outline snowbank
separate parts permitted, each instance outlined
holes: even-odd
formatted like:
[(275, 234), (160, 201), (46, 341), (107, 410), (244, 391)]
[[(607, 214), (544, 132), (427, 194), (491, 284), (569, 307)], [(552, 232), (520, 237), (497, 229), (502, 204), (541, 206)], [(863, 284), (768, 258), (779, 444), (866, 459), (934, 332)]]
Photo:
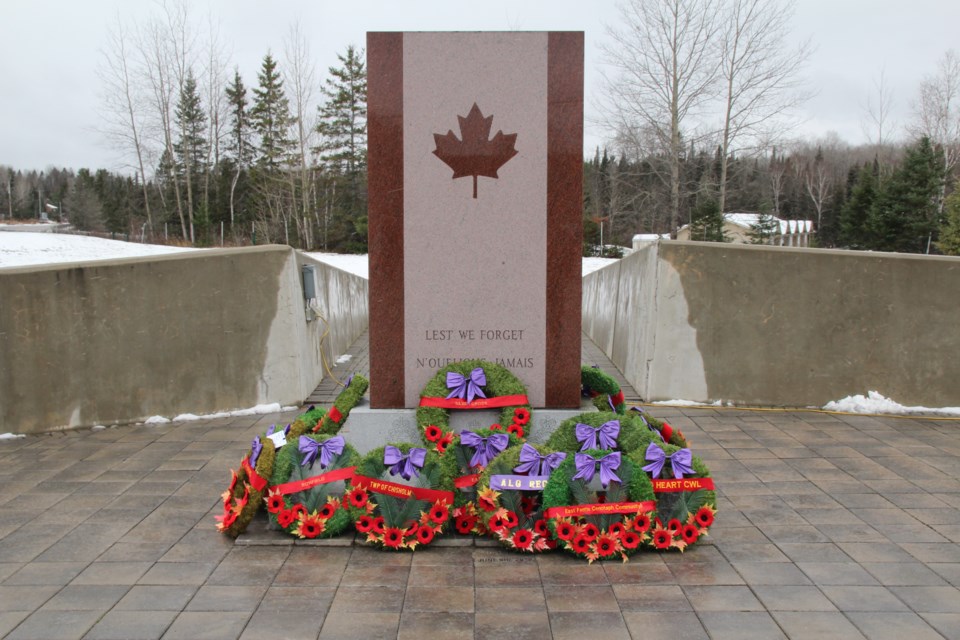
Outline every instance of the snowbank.
[(919, 406), (905, 406), (874, 391), (869, 391), (867, 396), (859, 395), (849, 396), (837, 401), (831, 401), (824, 406), (824, 410), (866, 414), (903, 414), (907, 415), (920, 414), (951, 416), (960, 416), (960, 407), (931, 408)]
[(235, 410), (233, 411), (199, 415), (191, 413), (186, 413), (178, 415), (171, 419), (161, 416), (153, 416), (146, 419), (143, 424), (151, 425), (185, 421), (191, 421), (240, 416), (258, 415), (283, 412), (297, 410), (296, 406), (282, 406), (278, 403), (258, 405), (248, 409)]
[(126, 242), (95, 237), (64, 234), (29, 232), (0, 232), (0, 268), (30, 266), (50, 264), (168, 254), (189, 251), (198, 251), (196, 249)]
[(329, 253), (311, 252), (305, 254), (307, 255), (342, 270), (364, 278), (369, 278), (368, 259), (368, 254), (341, 254)]

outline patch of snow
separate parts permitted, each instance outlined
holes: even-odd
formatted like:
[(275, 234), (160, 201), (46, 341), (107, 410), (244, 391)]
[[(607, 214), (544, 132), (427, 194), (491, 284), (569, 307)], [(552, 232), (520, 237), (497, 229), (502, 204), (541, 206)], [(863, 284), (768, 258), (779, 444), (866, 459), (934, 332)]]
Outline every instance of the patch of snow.
[(960, 407), (931, 408), (919, 406), (905, 406), (874, 391), (869, 391), (867, 396), (859, 395), (849, 396), (837, 401), (832, 401), (826, 404), (823, 408), (830, 411), (838, 411), (850, 413), (873, 414), (926, 414), (948, 416), (960, 416)]
[(0, 440), (9, 440), (23, 438), (26, 436), (23, 434), (16, 434), (8, 432), (6, 433), (0, 434)]
[(126, 242), (95, 237), (65, 234), (29, 232), (5, 233), (0, 233), (0, 268), (29, 266), (84, 261), (171, 254), (199, 250), (197, 249)]
[(147, 425), (161, 424), (165, 424), (170, 422), (170, 420), (162, 416), (157, 415), (147, 418), (143, 423)]
[(618, 259), (613, 258), (591, 257), (584, 257), (582, 260), (582, 276), (589, 274), (617, 261)]
[(352, 355), (348, 354), (344, 354), (342, 355), (336, 359), (335, 364), (342, 364), (348, 362), (352, 359)]
[(657, 401), (649, 403), (653, 405), (666, 405), (681, 406), (698, 407), (723, 406), (722, 400), (717, 400), (711, 403), (698, 402), (694, 401), (678, 399), (673, 400)]
[(305, 254), (341, 270), (369, 279), (368, 254), (340, 254), (332, 253), (312, 252)]
[(146, 420), (143, 424), (163, 424), (171, 422), (193, 421), (241, 416), (257, 415), (293, 411), (299, 407), (293, 406), (282, 406), (278, 403), (256, 405), (252, 408), (198, 415), (193, 413), (185, 413), (178, 415), (171, 419), (160, 416), (154, 416)]
[(94, 425), (92, 428), (92, 430), (96, 431), (101, 430), (105, 430), (106, 428), (106, 426), (102, 425)]

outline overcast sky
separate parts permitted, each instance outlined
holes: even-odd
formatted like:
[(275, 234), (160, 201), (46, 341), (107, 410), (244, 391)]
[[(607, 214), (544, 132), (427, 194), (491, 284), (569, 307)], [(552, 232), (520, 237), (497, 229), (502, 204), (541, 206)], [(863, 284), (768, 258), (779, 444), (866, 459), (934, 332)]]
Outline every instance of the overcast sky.
[[(0, 163), (24, 169), (52, 166), (118, 168), (122, 163), (97, 132), (99, 93), (96, 71), (107, 31), (118, 15), (125, 23), (141, 22), (157, 9), (155, 3), (145, 0), (4, 0), (0, 18)], [(588, 121), (594, 112), (591, 103), (599, 87), (600, 44), (606, 39), (605, 26), (616, 22), (618, 12), (615, 0), (486, 0), (482, 3), (447, 0), (192, 0), (189, 5), (197, 26), (205, 26), (208, 13), (219, 24), (222, 37), (248, 88), (256, 84), (256, 73), (267, 50), (279, 55), (291, 24), (298, 21), (306, 34), (321, 78), (349, 44), (364, 46), (366, 31), (497, 30), (577, 30), (586, 32), (586, 109)], [(920, 80), (935, 72), (937, 62), (950, 47), (960, 49), (960, 2), (951, 0), (798, 0), (793, 23), (796, 42), (809, 37), (816, 48), (806, 68), (809, 87), (818, 93), (803, 109), (803, 136), (816, 137), (833, 131), (852, 144), (865, 141), (860, 124), (871, 87), (883, 69), (894, 96), (894, 117), (902, 124), (908, 122)], [(603, 141), (603, 132), (588, 122), (584, 147), (589, 150)]]

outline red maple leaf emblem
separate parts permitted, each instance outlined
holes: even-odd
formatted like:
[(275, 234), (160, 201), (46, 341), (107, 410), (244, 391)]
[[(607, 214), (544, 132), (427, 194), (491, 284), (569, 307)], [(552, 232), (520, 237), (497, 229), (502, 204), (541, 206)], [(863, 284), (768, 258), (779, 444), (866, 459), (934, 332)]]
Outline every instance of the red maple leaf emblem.
[(489, 139), (493, 116), (484, 117), (475, 102), (466, 118), (458, 115), (462, 140), (458, 139), (450, 129), (445, 135), (434, 134), (436, 149), (432, 152), (453, 170), (453, 179), (469, 176), (473, 176), (473, 199), (477, 198), (477, 176), (498, 178), (498, 169), (519, 152), (514, 147), (518, 134), (504, 134), (502, 130), (497, 132), (493, 139)]

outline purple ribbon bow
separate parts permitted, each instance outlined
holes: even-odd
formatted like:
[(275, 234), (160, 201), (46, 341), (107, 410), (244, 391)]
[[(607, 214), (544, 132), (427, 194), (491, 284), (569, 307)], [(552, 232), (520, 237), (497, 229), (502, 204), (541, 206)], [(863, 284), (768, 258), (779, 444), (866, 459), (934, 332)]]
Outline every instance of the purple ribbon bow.
[(259, 435), (253, 438), (251, 445), (251, 453), (249, 459), (249, 463), (252, 468), (255, 468), (259, 457), (263, 448), (263, 445), (261, 441)]
[(514, 472), (519, 474), (536, 475), (548, 475), (552, 470), (557, 468), (566, 457), (566, 453), (558, 452), (545, 455), (541, 455), (531, 444), (524, 443), (519, 454), (519, 460), (521, 464), (514, 468)]
[(575, 433), (576, 439), (582, 444), (581, 451), (585, 451), (591, 449), (615, 449), (617, 446), (617, 440), (620, 430), (620, 424), (619, 420), (611, 420), (596, 428), (586, 424), (580, 423), (576, 423)]
[(312, 467), (319, 454), (321, 467), (325, 469), (332, 461), (334, 457), (339, 455), (343, 452), (345, 443), (344, 438), (340, 436), (332, 437), (320, 443), (307, 436), (301, 435), (298, 444), (300, 453), (304, 455), (300, 466), (308, 466)]
[(451, 393), (447, 396), (448, 399), (455, 397), (464, 399), (468, 402), (472, 402), (475, 397), (487, 398), (480, 387), (486, 385), (486, 379), (484, 371), (480, 366), (471, 371), (468, 378), (457, 372), (448, 372), (446, 378), (446, 385), (448, 389), (452, 389)]
[(629, 409), (638, 413), (640, 418), (644, 424), (651, 432), (657, 436), (660, 441), (664, 441), (662, 434), (652, 425), (646, 419), (644, 410), (641, 407), (634, 406)]
[(681, 479), (684, 474), (694, 474), (695, 471), (692, 466), (692, 452), (689, 448), (680, 449), (668, 457), (663, 449), (653, 443), (650, 443), (645, 454), (645, 459), (651, 463), (642, 467), (643, 470), (651, 473), (654, 478), (659, 478), (665, 462), (669, 459), (675, 479)]
[(596, 468), (599, 464), (601, 484), (605, 489), (611, 481), (621, 482), (621, 479), (614, 472), (619, 468), (621, 461), (621, 452), (612, 452), (598, 459), (588, 454), (576, 453), (575, 458), (576, 473), (573, 479), (582, 479), (586, 482), (590, 482), (595, 474)]
[(419, 471), (424, 465), (426, 453), (426, 449), (414, 447), (409, 450), (408, 454), (404, 454), (397, 448), (391, 445), (386, 445), (384, 452), (384, 464), (390, 466), (389, 470), (391, 475), (401, 475), (404, 479), (409, 480), (415, 476), (419, 477)]
[(461, 443), (473, 448), (475, 452), (470, 462), (470, 467), (486, 467), (494, 457), (509, 446), (509, 435), (502, 433), (492, 434), (486, 437), (481, 437), (477, 434), (473, 432), (464, 430), (460, 434)]

